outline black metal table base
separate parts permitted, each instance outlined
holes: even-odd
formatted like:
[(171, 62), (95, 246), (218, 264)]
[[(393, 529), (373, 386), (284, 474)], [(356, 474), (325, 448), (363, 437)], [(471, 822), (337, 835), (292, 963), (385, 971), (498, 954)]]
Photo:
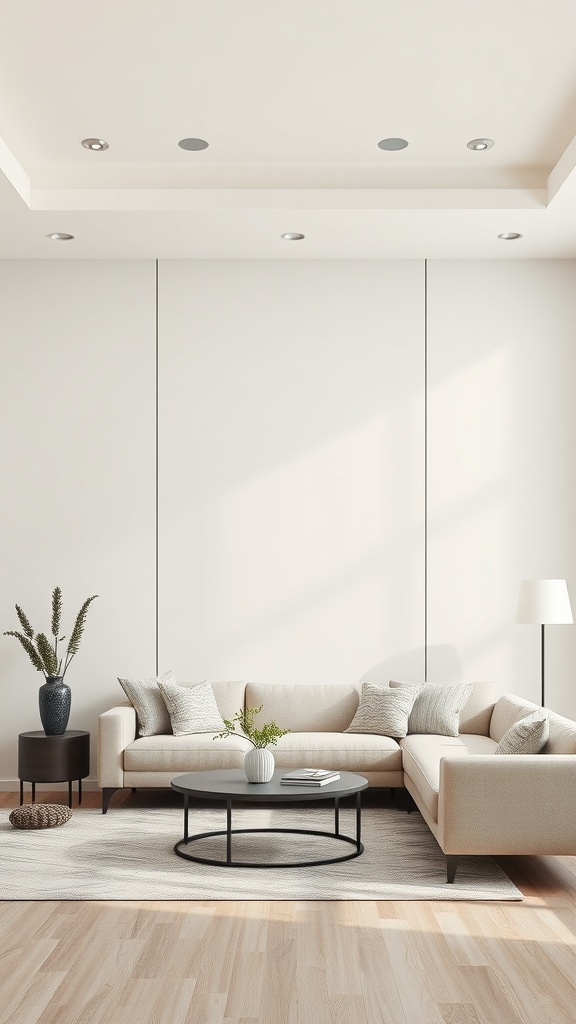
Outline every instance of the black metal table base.
[[(232, 800), (227, 801), (227, 829), (201, 833), (189, 836), (188, 831), (188, 797), (184, 797), (184, 838), (174, 845), (174, 851), (180, 857), (198, 863), (226, 867), (253, 868), (286, 868), (318, 866), (341, 862), (356, 858), (364, 852), (364, 846), (361, 841), (361, 811), (360, 792), (356, 796), (356, 838), (340, 834), (339, 811), (339, 798), (334, 798), (335, 828), (333, 832), (295, 828), (264, 828), (232, 829)], [(336, 857), (283, 863), (273, 862), (240, 862), (232, 859), (232, 835), (263, 833), (277, 833), (313, 836), (334, 839), (354, 846), (353, 852)], [(209, 858), (192, 855), (186, 849), (191, 843), (219, 836), (226, 836), (226, 859)]]

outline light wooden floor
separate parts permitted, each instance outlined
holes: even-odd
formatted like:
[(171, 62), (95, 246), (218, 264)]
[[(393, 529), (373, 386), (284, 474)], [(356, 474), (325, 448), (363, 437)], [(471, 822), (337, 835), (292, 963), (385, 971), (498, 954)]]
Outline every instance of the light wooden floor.
[[(505, 858), (500, 863), (526, 896), (523, 903), (306, 902), (138, 903), (100, 902), (0, 903), (0, 1024), (431, 1024), (574, 1024), (576, 1017), (576, 858)], [(0, 808), (15, 806), (16, 794), (0, 794)], [(64, 794), (43, 791), (38, 798), (63, 803)], [(97, 806), (98, 793), (85, 796), (86, 806)]]

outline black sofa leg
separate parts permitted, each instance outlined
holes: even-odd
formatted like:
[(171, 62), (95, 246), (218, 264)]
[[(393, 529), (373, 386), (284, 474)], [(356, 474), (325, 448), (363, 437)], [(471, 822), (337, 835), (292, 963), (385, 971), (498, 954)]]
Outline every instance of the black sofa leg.
[(406, 809), (408, 814), (412, 812), (412, 811), (417, 810), (417, 806), (415, 802), (410, 793), (406, 790), (407, 804)]
[(457, 867), (459, 860), (459, 856), (450, 855), (446, 855), (447, 881), (449, 883), (453, 883), (455, 879)]
[(102, 813), (106, 815), (110, 801), (114, 793), (118, 791), (119, 787), (114, 788), (102, 788)]

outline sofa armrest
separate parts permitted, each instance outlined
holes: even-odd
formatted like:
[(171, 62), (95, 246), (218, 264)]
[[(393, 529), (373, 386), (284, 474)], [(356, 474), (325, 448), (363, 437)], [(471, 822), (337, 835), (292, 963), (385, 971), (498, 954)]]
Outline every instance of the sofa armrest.
[(136, 711), (131, 705), (119, 705), (100, 715), (98, 721), (98, 783), (101, 788), (122, 788), (124, 784), (124, 774), (123, 753), (125, 749), (136, 737)]
[(504, 755), (488, 754), (459, 758), (445, 757), (441, 759), (438, 813), (438, 840), (445, 854), (477, 854), (576, 855), (576, 755)]

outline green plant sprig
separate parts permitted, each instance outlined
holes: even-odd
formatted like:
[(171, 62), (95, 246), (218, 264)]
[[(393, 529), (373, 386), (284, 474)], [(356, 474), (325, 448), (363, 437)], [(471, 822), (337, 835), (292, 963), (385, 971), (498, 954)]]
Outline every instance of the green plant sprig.
[[(265, 724), (258, 728), (254, 725), (254, 717), (261, 712), (263, 706), (258, 707), (242, 709), (233, 716), (231, 720), (223, 719), (226, 728), (214, 738), (226, 738), (232, 735), (239, 735), (249, 740), (255, 748), (264, 748), (270, 745), (275, 745), (280, 737), (291, 731), (282, 729), (273, 721)], [(241, 731), (237, 732), (236, 723), (240, 726)]]
[(77, 616), (67, 648), (65, 659), (63, 677), (72, 659), (78, 651), (79, 646), (83, 633), (88, 610), (91, 603), (98, 595), (93, 595), (84, 602)]
[(51, 632), (54, 642), (50, 641), (45, 633), (36, 634), (22, 608), (16, 603), (16, 613), (23, 631), (5, 631), (4, 635), (16, 637), (22, 646), (36, 670), (42, 672), (46, 678), (57, 676), (64, 677), (71, 661), (77, 652), (83, 633), (88, 609), (91, 603), (98, 595), (93, 595), (86, 600), (78, 613), (64, 657), (58, 657), (58, 643), (65, 640), (65, 636), (59, 637), (62, 608), (62, 595), (60, 587), (56, 587), (52, 594)]
[(32, 641), (22, 634), (16, 631), (5, 631), (3, 635), (12, 636), (17, 638), (28, 655), (34, 667), (38, 671), (45, 672), (45, 668), (42, 660), (39, 654), (34, 647)]
[(30, 623), (25, 614), (20, 606), (16, 604), (16, 610), (18, 618), (25, 634), (27, 638), (34, 639), (34, 632), (32, 627)]

